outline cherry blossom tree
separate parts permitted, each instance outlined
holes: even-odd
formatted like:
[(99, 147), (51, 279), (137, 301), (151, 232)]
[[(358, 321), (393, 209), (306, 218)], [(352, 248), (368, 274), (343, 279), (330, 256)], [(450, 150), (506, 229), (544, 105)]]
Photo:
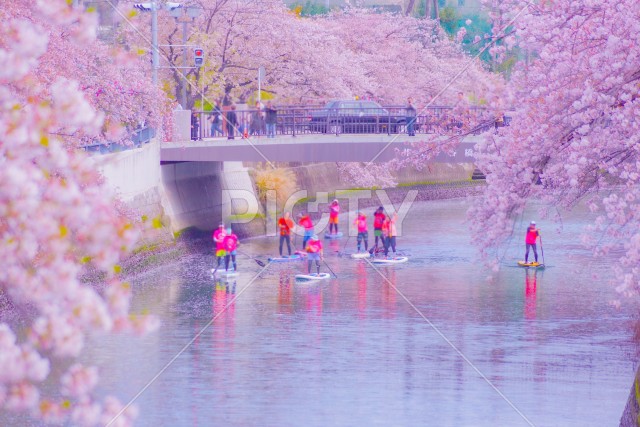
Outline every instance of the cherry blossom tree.
[(571, 208), (583, 201), (598, 215), (585, 234), (584, 241), (597, 255), (615, 250), (620, 255), (616, 270), (619, 279), (617, 289), (625, 295), (636, 294), (640, 283), (640, 154), (638, 109), (640, 82), (640, 3), (632, 0), (611, 1), (567, 0), (534, 3), (515, 0), (508, 3), (514, 15), (520, 13), (513, 26), (520, 47), (531, 53), (533, 60), (529, 63), (518, 63), (505, 93), (495, 92), (491, 104), (496, 111), (506, 104), (514, 107), (512, 124), (487, 137), (479, 147), (478, 165), (487, 175), (487, 187), (484, 199), (469, 212), (473, 220), (474, 240), (487, 255), (513, 233), (514, 221), (532, 200), (543, 201), (547, 207), (541, 214), (557, 218), (556, 207)]
[[(105, 121), (144, 117), (144, 112), (98, 111), (101, 102), (94, 97), (100, 81), (99, 70), (72, 63), (69, 52), (90, 52), (101, 47), (96, 43), (94, 17), (74, 10), (63, 0), (19, 1), (3, 2), (0, 14), (3, 24), (0, 31), (0, 256), (3, 261), (0, 278), (0, 408), (5, 411), (32, 416), (48, 423), (72, 422), (78, 425), (106, 425), (124, 406), (111, 396), (100, 402), (91, 396), (99, 376), (96, 368), (72, 362), (82, 351), (86, 334), (119, 331), (143, 332), (155, 326), (153, 317), (129, 315), (130, 287), (119, 278), (118, 260), (133, 247), (138, 231), (127, 218), (119, 215), (114, 198), (102, 184), (99, 176), (83, 153), (74, 148), (81, 138), (98, 138), (104, 135)], [(81, 280), (85, 264), (104, 273), (107, 282), (101, 289)], [(129, 425), (135, 412), (127, 408), (113, 425)], [(58, 366), (71, 366), (60, 374), (51, 373), (54, 362)], [(113, 71), (105, 71), (107, 81), (115, 75)], [(122, 103), (114, 93), (112, 101)]]
[[(39, 59), (33, 74), (38, 85), (50, 86), (61, 77), (78, 80), (80, 89), (90, 104), (104, 115), (103, 125), (98, 135), (92, 135), (91, 139), (117, 141), (128, 139), (133, 131), (143, 124), (154, 127), (161, 133), (163, 114), (168, 114), (168, 104), (161, 90), (152, 85), (148, 73), (149, 67), (143, 64), (142, 59), (136, 55), (108, 45), (95, 39), (95, 25), (76, 28), (70, 25), (76, 22), (82, 25), (96, 19), (95, 13), (82, 14), (72, 20), (56, 25), (41, 16), (36, 7), (23, 0), (19, 0), (3, 6), (2, 15), (35, 22), (48, 37), (47, 49)], [(72, 135), (60, 135), (75, 143), (87, 143), (89, 138), (78, 131)]]
[(408, 97), (412, 96), (419, 107), (435, 102), (441, 105), (451, 105), (457, 101), (458, 93), (463, 92), (467, 97), (486, 92), (491, 76), (484, 70), (480, 61), (472, 59), (466, 55), (458, 44), (450, 40), (435, 20), (421, 19), (388, 13), (383, 13), (370, 9), (354, 9), (336, 12), (326, 17), (317, 18), (323, 25), (344, 42), (348, 50), (360, 63), (369, 82), (365, 93), (355, 93), (381, 100), (386, 104), (405, 105)]

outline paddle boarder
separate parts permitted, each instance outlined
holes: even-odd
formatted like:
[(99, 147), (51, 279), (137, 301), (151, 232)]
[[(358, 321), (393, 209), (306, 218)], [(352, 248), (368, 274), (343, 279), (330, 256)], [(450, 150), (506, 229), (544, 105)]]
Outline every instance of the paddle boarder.
[(392, 216), (387, 216), (383, 225), (383, 234), (386, 234), (385, 246), (385, 250), (384, 254), (388, 259), (389, 248), (391, 248), (393, 252), (394, 259), (396, 255), (396, 242), (397, 230), (396, 225), (398, 214), (394, 212)]
[(384, 213), (384, 209), (381, 205), (374, 213), (374, 223), (373, 221), (374, 229), (375, 242), (373, 250), (376, 253), (378, 249), (378, 242), (380, 238), (380, 242), (384, 247), (384, 238), (382, 234), (382, 226), (386, 217)]
[(368, 238), (367, 221), (367, 217), (362, 211), (358, 211), (357, 216), (354, 223), (357, 227), (358, 232), (357, 237), (357, 252), (359, 253), (361, 250), (361, 245), (364, 240), (364, 248), (366, 252), (368, 249)]
[(334, 199), (329, 207), (330, 211), (329, 222), (329, 234), (338, 234), (338, 221), (340, 209), (339, 203), (337, 199)]
[(309, 275), (311, 275), (311, 270), (312, 262), (315, 261), (318, 276), (320, 273), (320, 261), (323, 260), (323, 246), (317, 235), (313, 234), (309, 239), (305, 247), (305, 251), (307, 252), (308, 266), (307, 270)]
[(308, 241), (314, 234), (313, 223), (308, 213), (303, 211), (300, 216), (299, 223), (304, 229), (304, 234), (303, 238), (302, 247), (303, 251), (306, 250), (306, 246)]
[(213, 240), (216, 246), (215, 250), (215, 254), (217, 261), (217, 265), (216, 269), (219, 269), (226, 254), (224, 247), (224, 239), (226, 236), (226, 231), (223, 223), (221, 222), (219, 225), (218, 229), (214, 230), (213, 235)]
[(294, 226), (294, 221), (289, 217), (291, 216), (290, 212), (285, 212), (283, 216), (278, 221), (278, 226), (280, 231), (279, 250), (279, 254), (281, 258), (283, 255), (283, 243), (286, 242), (288, 251), (288, 255), (291, 256), (291, 237), (290, 239), (291, 232)]
[(536, 265), (538, 262), (538, 256), (536, 243), (540, 235), (540, 230), (536, 228), (536, 224), (535, 221), (531, 221), (527, 229), (525, 239), (526, 248), (525, 257), (525, 263), (529, 264), (528, 263), (528, 258), (530, 249), (532, 249), (534, 254)]
[(237, 271), (236, 254), (236, 250), (239, 243), (238, 238), (232, 231), (231, 227), (226, 228), (226, 235), (223, 240), (223, 245), (225, 252), (225, 270), (229, 272), (229, 266), (231, 260), (233, 264), (233, 271)]

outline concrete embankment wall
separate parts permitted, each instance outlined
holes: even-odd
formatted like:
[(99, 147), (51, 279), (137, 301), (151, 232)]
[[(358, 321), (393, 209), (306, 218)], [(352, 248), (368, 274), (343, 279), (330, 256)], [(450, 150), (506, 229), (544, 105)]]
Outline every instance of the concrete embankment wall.
[(620, 427), (640, 427), (640, 368), (636, 373), (634, 380), (632, 384), (629, 397), (620, 421)]
[[(209, 231), (215, 228), (221, 220), (233, 222), (235, 231), (242, 237), (265, 234), (265, 213), (263, 205), (257, 207), (258, 217), (247, 223), (255, 207), (247, 206), (246, 195), (258, 200), (255, 179), (255, 165), (238, 162), (193, 162), (160, 164), (160, 146), (158, 142), (152, 142), (142, 147), (122, 152), (90, 157), (103, 174), (109, 186), (114, 188), (124, 202), (141, 216), (160, 219), (164, 227), (158, 232), (167, 235), (189, 228)], [(295, 190), (306, 190), (312, 200), (318, 192), (334, 193), (341, 190), (348, 190), (353, 186), (342, 181), (335, 162), (322, 164), (278, 165), (295, 176)], [(434, 163), (419, 171), (409, 168), (396, 173), (397, 181), (403, 185), (442, 182), (457, 182), (469, 180), (473, 171), (473, 164), (458, 164)], [(233, 198), (234, 192), (242, 197)]]

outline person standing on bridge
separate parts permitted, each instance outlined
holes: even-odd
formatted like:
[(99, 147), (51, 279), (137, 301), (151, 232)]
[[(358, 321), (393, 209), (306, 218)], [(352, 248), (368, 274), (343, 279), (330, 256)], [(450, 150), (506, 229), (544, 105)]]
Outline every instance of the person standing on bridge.
[(262, 105), (258, 100), (255, 105), (255, 110), (251, 114), (250, 131), (250, 135), (257, 136), (262, 134), (264, 120), (263, 117)]
[(209, 118), (211, 122), (211, 137), (216, 137), (218, 134), (223, 137), (223, 132), (221, 126), (221, 111), (217, 102), (216, 102), (214, 106), (211, 114)]
[(194, 141), (199, 140), (199, 121), (196, 112), (192, 112), (191, 119), (191, 140)]
[(268, 101), (265, 110), (266, 116), (265, 120), (266, 124), (267, 136), (269, 138), (275, 138), (277, 118), (277, 109), (273, 105), (271, 101)]
[(406, 126), (408, 136), (415, 136), (416, 114), (416, 109), (413, 104), (413, 100), (410, 96), (407, 101), (408, 101), (408, 105), (406, 108), (406, 121), (407, 125)]
[(234, 132), (238, 124), (238, 121), (236, 111), (236, 107), (233, 103), (230, 107), (230, 109), (227, 113), (227, 123), (228, 139), (233, 141), (234, 137)]

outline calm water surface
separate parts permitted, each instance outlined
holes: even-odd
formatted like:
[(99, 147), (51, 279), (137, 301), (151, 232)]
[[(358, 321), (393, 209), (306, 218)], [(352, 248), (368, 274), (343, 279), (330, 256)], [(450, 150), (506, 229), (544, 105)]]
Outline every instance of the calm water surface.
[[(505, 252), (501, 271), (492, 277), (477, 261), (464, 220), (468, 201), (443, 201), (413, 206), (398, 245), (412, 254), (410, 263), (375, 270), (366, 262), (338, 256), (345, 243), (353, 251), (356, 238), (328, 243), (326, 260), (339, 278), (316, 284), (295, 284), (293, 275), (302, 270), (303, 263), (272, 264), (252, 282), (260, 267), (249, 259), (239, 257), (242, 274), (233, 282), (215, 282), (208, 274), (213, 258), (207, 253), (197, 253), (147, 273), (135, 279), (134, 310), (149, 309), (163, 320), (159, 332), (141, 339), (121, 336), (93, 339), (84, 357), (100, 365), (102, 374), (101, 393), (112, 393), (125, 402), (139, 392), (214, 316), (218, 316), (137, 400), (140, 426), (529, 426), (617, 426), (630, 389), (638, 350), (633, 340), (635, 303), (627, 302), (617, 311), (607, 303), (617, 296), (609, 283), (608, 260), (593, 261), (579, 245), (578, 236), (588, 217), (577, 211), (564, 218), (564, 229), (557, 235), (554, 224), (538, 222), (543, 231), (547, 269), (536, 273), (512, 266), (523, 257), (524, 224)], [(247, 241), (241, 248), (249, 254), (273, 254), (277, 250), (274, 238)]]

